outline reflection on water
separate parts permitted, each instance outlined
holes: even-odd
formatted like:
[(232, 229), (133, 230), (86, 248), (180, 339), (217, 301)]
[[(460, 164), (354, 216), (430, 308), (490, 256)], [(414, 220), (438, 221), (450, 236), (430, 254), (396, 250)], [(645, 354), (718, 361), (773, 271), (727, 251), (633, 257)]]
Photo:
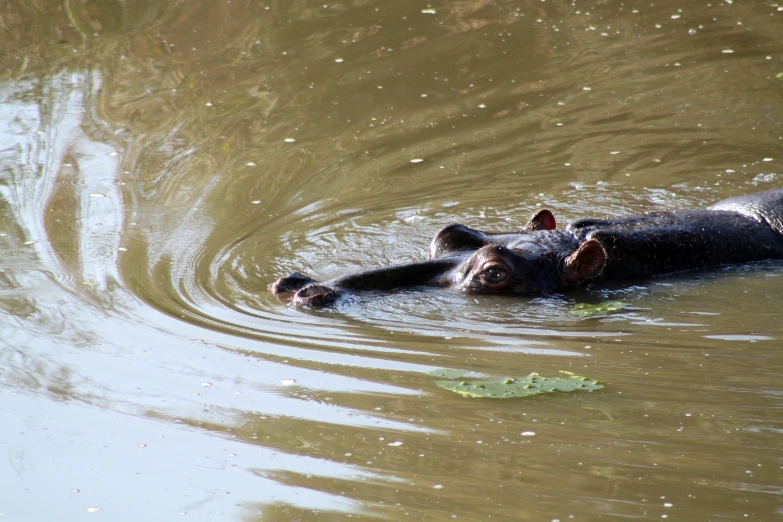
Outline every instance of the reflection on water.
[[(168, 520), (181, 513), (202, 520), (483, 519), (714, 518), (763, 520), (780, 513), (781, 355), (781, 264), (771, 262), (525, 299), (433, 290), (349, 298), (326, 310), (296, 309), (267, 292), (267, 284), (295, 269), (324, 280), (356, 269), (424, 259), (431, 236), (453, 221), (488, 230), (514, 230), (540, 207), (552, 208), (561, 224), (578, 217), (706, 205), (721, 198), (780, 186), (780, 11), (775, 3), (730, 2), (684, 6), (674, 2), (510, 2), (346, 3), (151, 0), (130, 5), (114, 1), (10, 3), (0, 16), (6, 46), (0, 46), (0, 391), (6, 427), (0, 434), (9, 465), (1, 468), (0, 512), (14, 520), (80, 519), (98, 511), (114, 520)], [(572, 371), (606, 381), (604, 391), (489, 403), (446, 394), (426, 372), (453, 367), (492, 377)], [(575, 303), (622, 300), (627, 308), (604, 317), (580, 318), (570, 313)]]

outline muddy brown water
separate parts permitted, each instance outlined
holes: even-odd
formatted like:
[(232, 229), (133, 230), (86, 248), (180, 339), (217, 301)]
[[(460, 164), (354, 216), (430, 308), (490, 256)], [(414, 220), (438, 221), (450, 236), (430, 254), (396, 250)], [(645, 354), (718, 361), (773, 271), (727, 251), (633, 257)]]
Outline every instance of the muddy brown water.
[[(6, 521), (291, 520), (781, 520), (783, 509), (783, 263), (769, 262), (618, 284), (544, 297), (513, 298), (430, 291), (347, 299), (326, 310), (294, 309), (265, 290), (270, 281), (295, 270), (325, 279), (357, 269), (424, 259), (433, 233), (452, 221), (490, 230), (514, 229), (543, 206), (568, 219), (707, 205), (725, 197), (783, 186), (783, 4), (772, 1), (534, 1), (334, 2), (219, 0), (118, 2), (41, 0), (0, 5), (0, 354), (0, 513)], [(437, 388), (428, 370), (457, 367), (488, 378), (571, 371), (605, 381), (604, 390), (502, 401), (468, 399)], [(627, 308), (604, 316), (582, 318), (570, 313), (576, 304), (620, 300)]]

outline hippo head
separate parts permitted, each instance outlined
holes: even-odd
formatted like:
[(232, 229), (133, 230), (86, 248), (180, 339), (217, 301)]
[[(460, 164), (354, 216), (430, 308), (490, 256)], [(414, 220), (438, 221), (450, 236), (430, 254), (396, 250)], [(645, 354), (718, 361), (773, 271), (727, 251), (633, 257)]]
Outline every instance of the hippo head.
[(597, 240), (586, 240), (568, 256), (562, 256), (551, 250), (534, 248), (512, 249), (502, 245), (494, 244), (485, 245), (477, 250), (454, 276), (454, 286), (469, 292), (529, 294), (547, 292), (563, 287), (576, 286), (600, 275), (606, 262), (606, 252)]
[(554, 291), (559, 288), (579, 285), (601, 274), (606, 262), (606, 253), (598, 241), (591, 239), (581, 243), (570, 233), (556, 230), (556, 220), (550, 211), (542, 210), (535, 214), (521, 231), (508, 233), (487, 233), (457, 224), (447, 226), (437, 234), (431, 245), (430, 259), (425, 261), (372, 269), (345, 275), (320, 283), (309, 277), (296, 272), (275, 282), (271, 287), (274, 294), (292, 294), (292, 304), (318, 307), (331, 304), (343, 293), (370, 291), (392, 291), (396, 289), (416, 287), (451, 287), (472, 292), (529, 294)]

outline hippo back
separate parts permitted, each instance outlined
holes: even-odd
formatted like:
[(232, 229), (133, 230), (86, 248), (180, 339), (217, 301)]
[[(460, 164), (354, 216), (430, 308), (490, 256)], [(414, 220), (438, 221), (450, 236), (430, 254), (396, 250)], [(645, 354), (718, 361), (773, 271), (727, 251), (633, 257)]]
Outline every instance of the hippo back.
[(749, 217), (758, 221), (766, 224), (779, 234), (783, 236), (783, 189), (776, 189), (759, 193), (731, 198), (719, 202), (709, 207), (710, 210), (718, 210), (733, 211)]

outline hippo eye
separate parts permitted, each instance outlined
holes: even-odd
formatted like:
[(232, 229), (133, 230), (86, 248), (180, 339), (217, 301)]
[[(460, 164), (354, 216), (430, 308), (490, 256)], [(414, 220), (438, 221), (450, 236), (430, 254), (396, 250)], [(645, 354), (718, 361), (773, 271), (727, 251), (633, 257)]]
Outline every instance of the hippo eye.
[(480, 275), (481, 279), (485, 282), (491, 284), (496, 284), (501, 282), (505, 279), (507, 275), (507, 271), (502, 267), (494, 265), (483, 270)]

